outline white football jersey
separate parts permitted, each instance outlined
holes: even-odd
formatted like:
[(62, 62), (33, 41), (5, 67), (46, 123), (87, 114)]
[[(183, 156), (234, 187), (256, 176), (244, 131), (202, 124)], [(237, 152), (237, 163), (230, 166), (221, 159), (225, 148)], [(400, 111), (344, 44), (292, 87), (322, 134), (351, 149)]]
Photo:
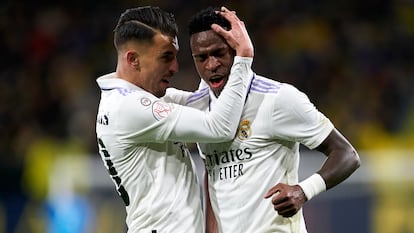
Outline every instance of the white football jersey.
[[(299, 145), (302, 144), (311, 149), (316, 148), (328, 135), (334, 127), (330, 120), (315, 108), (306, 95), (291, 85), (279, 82), (255, 75), (251, 83), (236, 137), (233, 141), (225, 143), (198, 143), (199, 151), (204, 160), (208, 172), (210, 197), (212, 206), (218, 221), (219, 231), (223, 233), (271, 233), (275, 232), (286, 233), (307, 233), (302, 211), (290, 218), (280, 217), (273, 208), (270, 198), (265, 200), (264, 196), (270, 188), (280, 182), (293, 185), (298, 183), (299, 151)], [(200, 85), (200, 89), (187, 99), (187, 105), (208, 111), (216, 106), (216, 99), (210, 90), (204, 85)]]
[(199, 110), (175, 104), (167, 103), (138, 87), (122, 79), (115, 77), (115, 72), (96, 79), (102, 92), (98, 112), (96, 128), (99, 150), (102, 159), (116, 187), (126, 206), (128, 232), (135, 233), (165, 232), (172, 233), (200, 233), (204, 231), (203, 222), (202, 203), (200, 199), (200, 188), (191, 158), (188, 150), (183, 142), (193, 142), (197, 140), (205, 142), (217, 142), (232, 139), (227, 134), (236, 132), (237, 127), (245, 97), (248, 81), (252, 73), (251, 68), (252, 58), (236, 58), (232, 70), (232, 84), (225, 88), (227, 93), (220, 103), (218, 111), (207, 114)]

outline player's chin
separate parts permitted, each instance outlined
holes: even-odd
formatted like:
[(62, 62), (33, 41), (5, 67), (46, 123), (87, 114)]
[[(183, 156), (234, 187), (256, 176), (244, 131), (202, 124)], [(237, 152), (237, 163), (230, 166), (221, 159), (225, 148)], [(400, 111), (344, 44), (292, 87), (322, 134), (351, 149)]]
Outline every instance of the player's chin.
[(163, 97), (166, 93), (166, 91), (167, 87), (162, 87), (164, 88), (159, 88), (154, 94), (155, 96), (159, 98)]
[(210, 82), (209, 85), (210, 89), (216, 94), (220, 94), (224, 88), (225, 84), (223, 81), (220, 85), (212, 85)]
[(211, 88), (211, 90), (217, 95), (215, 96), (219, 96), (223, 89), (223, 87), (219, 88)]

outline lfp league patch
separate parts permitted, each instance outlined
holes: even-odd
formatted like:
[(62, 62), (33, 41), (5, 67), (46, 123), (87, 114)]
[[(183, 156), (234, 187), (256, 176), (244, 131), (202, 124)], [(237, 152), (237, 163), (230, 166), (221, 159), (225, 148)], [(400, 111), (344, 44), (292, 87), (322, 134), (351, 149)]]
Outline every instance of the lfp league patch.
[(173, 106), (167, 103), (160, 101), (155, 101), (152, 106), (152, 110), (154, 117), (158, 120), (160, 120), (167, 117), (172, 111), (173, 110)]

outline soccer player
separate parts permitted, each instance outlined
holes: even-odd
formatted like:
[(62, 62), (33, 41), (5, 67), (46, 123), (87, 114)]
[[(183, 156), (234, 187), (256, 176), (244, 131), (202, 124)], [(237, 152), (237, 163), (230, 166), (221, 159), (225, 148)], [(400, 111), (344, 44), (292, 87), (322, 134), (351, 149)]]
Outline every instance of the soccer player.
[(211, 142), (230, 141), (234, 137), (244, 101), (249, 79), (252, 75), (251, 66), (253, 54), (253, 47), (242, 22), (231, 12), (224, 8), (218, 13), (229, 20), (233, 28), (227, 31), (214, 24), (211, 28), (225, 38), (236, 53), (228, 82), (221, 95), (214, 111), (206, 113), (196, 109), (164, 102), (160, 99), (165, 93), (171, 79), (178, 70), (177, 55), (178, 50), (177, 27), (173, 15), (165, 12), (157, 7), (146, 6), (126, 10), (120, 17), (114, 31), (114, 42), (118, 55), (116, 71), (98, 78), (97, 82), (101, 90), (101, 98), (98, 110), (96, 128), (99, 151), (119, 194), (125, 203), (127, 215), (126, 222), (130, 233), (146, 232), (193, 233), (204, 232), (202, 206), (197, 178), (193, 168), (193, 164), (188, 150), (183, 142)]
[[(275, 81), (254, 73), (250, 84), (237, 134), (233, 142), (211, 143), (198, 143), (199, 151), (204, 160), (207, 173), (206, 187), (207, 207), (207, 232), (234, 233), (268, 233), (272, 232), (287, 233), (307, 233), (301, 207), (314, 196), (339, 184), (352, 174), (360, 165), (359, 156), (351, 144), (334, 126), (329, 119), (316, 109), (305, 94), (289, 84)], [(171, 90), (167, 92), (168, 101), (176, 101), (206, 111), (212, 111), (218, 107), (218, 97), (223, 95), (223, 87), (228, 83), (231, 65), (236, 53), (223, 38), (210, 28), (213, 23), (227, 29), (232, 27), (231, 23), (220, 15), (214, 14), (214, 8), (209, 8), (196, 14), (189, 23), (190, 43), (195, 65), (199, 75), (202, 79), (199, 90), (191, 94)], [(308, 178), (300, 182), (298, 181), (299, 149), (300, 144), (324, 153), (327, 157), (321, 168)]]

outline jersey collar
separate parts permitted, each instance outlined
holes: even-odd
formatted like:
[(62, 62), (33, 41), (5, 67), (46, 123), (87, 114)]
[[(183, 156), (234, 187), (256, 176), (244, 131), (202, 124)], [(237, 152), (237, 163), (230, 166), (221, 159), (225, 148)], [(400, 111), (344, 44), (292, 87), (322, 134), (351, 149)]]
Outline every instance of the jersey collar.
[(101, 90), (110, 90), (119, 88), (131, 90), (142, 90), (141, 88), (123, 79), (117, 77), (115, 72), (114, 72), (101, 76), (95, 80), (96, 81)]

